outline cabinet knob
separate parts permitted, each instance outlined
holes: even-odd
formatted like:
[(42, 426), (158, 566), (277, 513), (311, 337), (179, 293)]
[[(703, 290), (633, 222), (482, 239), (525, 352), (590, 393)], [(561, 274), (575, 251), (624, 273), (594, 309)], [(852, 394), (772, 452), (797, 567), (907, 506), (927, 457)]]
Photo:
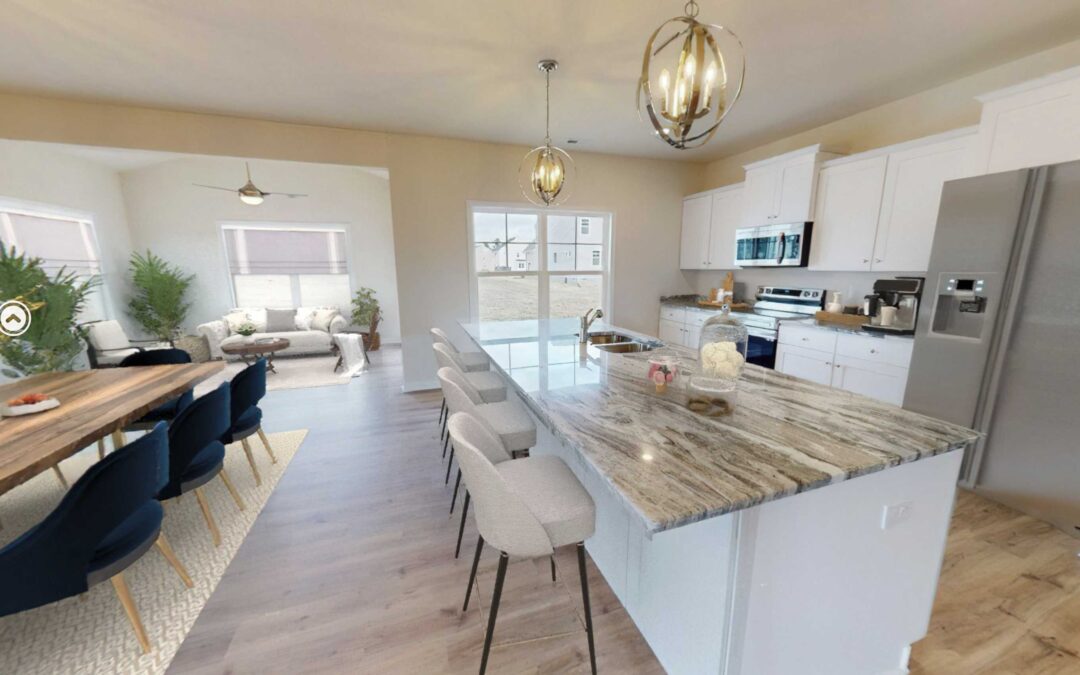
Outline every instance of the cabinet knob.
[(871, 354), (876, 354), (878, 350), (871, 348), (870, 351)]
[(863, 261), (863, 263), (868, 263), (870, 262), (869, 258), (864, 258)]
[(830, 362), (826, 362), (825, 365), (830, 366), (833, 364)]
[(805, 337), (803, 337), (802, 336), (801, 341), (809, 341), (809, 338)]
[(880, 263), (882, 262), (882, 259), (880, 258), (875, 258), (875, 262)]

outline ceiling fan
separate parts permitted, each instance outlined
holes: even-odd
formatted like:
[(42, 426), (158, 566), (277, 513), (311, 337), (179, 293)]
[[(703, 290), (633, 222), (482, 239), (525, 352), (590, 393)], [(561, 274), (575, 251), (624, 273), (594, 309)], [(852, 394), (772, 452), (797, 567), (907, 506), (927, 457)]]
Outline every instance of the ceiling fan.
[(217, 186), (193, 183), (195, 186), (238, 193), (240, 199), (244, 204), (253, 205), (258, 205), (262, 203), (265, 197), (273, 195), (284, 196), (291, 199), (301, 197), (307, 197), (308, 194), (275, 192), (265, 192), (256, 187), (253, 183), (251, 177), (249, 164), (245, 162), (247, 174), (247, 183), (238, 189)]

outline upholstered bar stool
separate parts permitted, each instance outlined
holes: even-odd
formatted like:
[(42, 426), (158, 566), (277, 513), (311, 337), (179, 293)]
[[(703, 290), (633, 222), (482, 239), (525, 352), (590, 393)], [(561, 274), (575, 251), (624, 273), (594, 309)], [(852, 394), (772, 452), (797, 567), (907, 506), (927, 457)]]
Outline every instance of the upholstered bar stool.
[[(484, 352), (470, 351), (462, 352), (456, 348), (443, 330), (439, 328), (431, 328), (430, 332), (432, 339), (433, 345), (442, 344), (454, 355), (464, 372), (481, 372), (490, 370), (490, 360)], [(447, 438), (446, 429), (446, 424), (449, 414), (444, 396), (440, 409), (440, 414), (437, 422), (441, 427), (441, 433), (440, 440)], [(439, 367), (444, 367), (440, 362)]]
[(476, 389), (484, 403), (491, 403), (505, 401), (507, 397), (507, 389), (504, 380), (498, 373), (490, 371), (468, 371), (460, 357), (460, 353), (456, 353), (444, 344), (434, 342), (433, 347), (439, 368), (448, 367), (456, 370)]
[(475, 505), (475, 519), (480, 532), (462, 611), (467, 610), (484, 542), (498, 549), (500, 555), (479, 672), (483, 675), (486, 669), (508, 563), (509, 556), (528, 558), (551, 556), (556, 548), (568, 545), (576, 546), (592, 674), (597, 670), (584, 547), (583, 542), (595, 531), (595, 505), (589, 494), (562, 460), (548, 455), (494, 463), (487, 457), (492, 442), (481, 420), (470, 413), (452, 413), (448, 424), (449, 432), (458, 451), (459, 463)]
[[(437, 374), (444, 392), (460, 390), (464, 397), (455, 397), (462, 401), (461, 408), (455, 410), (447, 396), (447, 402), (450, 412), (471, 412), (484, 422), (498, 436), (512, 456), (526, 452), (536, 444), (537, 436), (537, 429), (531, 417), (519, 401), (511, 399), (499, 402), (485, 403), (479, 393), (462, 374), (452, 368), (440, 368)], [(450, 461), (447, 468), (446, 482), (448, 483), (454, 452), (452, 444), (450, 444)], [(466, 400), (472, 409), (466, 407)]]

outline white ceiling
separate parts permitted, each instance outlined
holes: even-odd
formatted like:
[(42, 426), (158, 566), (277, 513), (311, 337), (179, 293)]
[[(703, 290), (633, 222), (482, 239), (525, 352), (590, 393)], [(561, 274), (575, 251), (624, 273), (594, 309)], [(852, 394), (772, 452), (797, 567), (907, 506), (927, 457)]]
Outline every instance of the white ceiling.
[(556, 57), (562, 65), (552, 82), (554, 140), (580, 139), (579, 149), (623, 154), (704, 160), (730, 154), (1060, 44), (1080, 36), (1080, 2), (1072, 0), (702, 0), (701, 18), (730, 26), (745, 42), (748, 62), (745, 94), (710, 146), (692, 153), (673, 151), (652, 137), (635, 112), (634, 92), (645, 40), (661, 21), (681, 13), (682, 0), (458, 0), (295, 2), (288, 0), (188, 0), (181, 2), (130, 0), (8, 0), (0, 5), (0, 89), (324, 125), (534, 144), (543, 138), (543, 80), (534, 65), (542, 57)]

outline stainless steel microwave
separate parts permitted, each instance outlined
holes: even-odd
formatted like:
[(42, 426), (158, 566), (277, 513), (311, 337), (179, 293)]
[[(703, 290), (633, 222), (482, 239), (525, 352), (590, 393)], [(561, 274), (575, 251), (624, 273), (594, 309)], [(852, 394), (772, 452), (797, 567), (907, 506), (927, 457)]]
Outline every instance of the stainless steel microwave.
[(781, 224), (736, 229), (736, 255), (735, 264), (742, 267), (759, 266), (786, 266), (805, 267), (808, 263), (812, 222)]

